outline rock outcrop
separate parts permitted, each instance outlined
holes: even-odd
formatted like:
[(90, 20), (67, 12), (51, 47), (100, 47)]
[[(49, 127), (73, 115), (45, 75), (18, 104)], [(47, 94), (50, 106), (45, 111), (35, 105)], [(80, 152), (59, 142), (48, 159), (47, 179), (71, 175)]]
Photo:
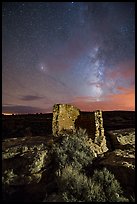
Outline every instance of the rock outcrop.
[(131, 147), (132, 149), (132, 147), (135, 148), (135, 129), (133, 128), (129, 128), (131, 129), (122, 129), (110, 131), (108, 132), (110, 136), (111, 141), (114, 148), (115, 149), (124, 149), (128, 148), (127, 149)]
[[(102, 113), (100, 110), (86, 114), (83, 116), (79, 109), (67, 104), (56, 104), (53, 108), (53, 115), (52, 126), (53, 138), (51, 135), (39, 136), (32, 137), (32, 136), (7, 139), (3, 140), (2, 149), (2, 177), (3, 199), (5, 201), (22, 201), (26, 202), (33, 201), (41, 201), (45, 198), (45, 194), (52, 189), (56, 188), (53, 177), (53, 168), (49, 154), (51, 145), (58, 139), (58, 135), (62, 134), (66, 130), (71, 132), (75, 132), (79, 128), (87, 129), (88, 137), (87, 144), (92, 150), (95, 154), (96, 159), (94, 165), (98, 168), (106, 167), (107, 169), (111, 171), (120, 182), (126, 190), (127, 192), (132, 194), (134, 192), (135, 184), (135, 129), (124, 129), (109, 131), (109, 137), (113, 147), (113, 151), (109, 150), (106, 143), (106, 138), (104, 134), (103, 122)], [(51, 196), (55, 198), (55, 200), (61, 199), (55, 196), (54, 191), (50, 192)], [(50, 196), (49, 201), (50, 203)]]
[(131, 196), (134, 192), (135, 186), (135, 149), (123, 150), (118, 149), (111, 152), (106, 153), (105, 158), (101, 159), (103, 160), (97, 165), (105, 167), (112, 172), (115, 176), (120, 182), (124, 189), (126, 189), (126, 192), (130, 192)]
[(99, 161), (98, 166), (103, 166), (107, 168), (112, 172), (113, 172), (116, 177), (120, 182), (126, 190), (126, 192), (130, 192), (131, 196), (134, 192), (135, 186), (135, 129), (130, 129), (116, 130), (110, 131), (113, 144), (113, 147), (116, 149), (113, 151), (104, 153), (104, 158)]
[[(41, 196), (45, 197), (45, 192), (46, 186), (49, 182), (49, 178), (51, 174), (48, 171), (50, 160), (48, 156), (48, 143), (44, 137), (23, 137), (21, 138), (15, 138), (7, 139), (3, 142), (2, 151), (2, 175), (3, 193), (4, 191), (3, 196), (6, 197), (6, 201), (9, 197), (9, 200), (14, 201), (14, 193), (19, 196), (22, 196), (24, 201), (28, 201), (30, 198), (30, 201), (36, 201), (40, 199), (38, 198), (41, 198), (36, 196)], [(42, 186), (44, 180), (44, 189)]]

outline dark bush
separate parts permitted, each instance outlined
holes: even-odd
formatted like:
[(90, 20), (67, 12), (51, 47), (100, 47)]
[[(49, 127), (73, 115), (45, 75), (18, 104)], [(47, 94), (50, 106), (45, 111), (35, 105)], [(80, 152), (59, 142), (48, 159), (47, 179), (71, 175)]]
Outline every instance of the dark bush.
[(107, 169), (105, 169), (98, 171), (96, 170), (92, 178), (88, 178), (84, 173), (79, 172), (79, 170), (75, 169), (71, 166), (67, 166), (67, 167), (63, 169), (61, 176), (60, 176), (58, 181), (60, 194), (62, 194), (62, 197), (65, 202), (128, 202), (128, 198), (127, 200), (123, 195), (123, 193), (119, 183), (118, 182), (114, 177), (114, 175), (110, 173)]
[(118, 181), (115, 178), (113, 174), (112, 174), (105, 168), (102, 170), (95, 170), (92, 177), (87, 177), (86, 172), (86, 167), (91, 164), (95, 156), (94, 153), (88, 144), (88, 136), (84, 130), (80, 129), (79, 131), (69, 134), (71, 133), (64, 132), (57, 140), (55, 144), (53, 144), (51, 152), (55, 169), (55, 177), (58, 188), (58, 194), (60, 198), (66, 202), (128, 202), (128, 200), (123, 196), (123, 192)]
[(124, 198), (122, 189), (119, 182), (116, 180), (114, 175), (105, 168), (104, 169), (99, 171), (100, 170), (95, 170), (95, 171), (92, 177), (92, 181), (98, 185), (100, 185), (102, 190), (102, 194), (104, 191), (104, 196), (106, 203), (107, 201), (110, 202), (128, 202), (128, 199)]
[(71, 163), (72, 167), (74, 167), (79, 169), (84, 169), (90, 162), (91, 164), (94, 157), (94, 153), (89, 147), (87, 144), (88, 139), (88, 135), (86, 134), (85, 130), (79, 129), (78, 131), (70, 134), (66, 132), (64, 132), (64, 133), (57, 142), (53, 145), (52, 150), (53, 157), (55, 158), (55, 163), (57, 168), (61, 170), (63, 168), (68, 164), (70, 165)]

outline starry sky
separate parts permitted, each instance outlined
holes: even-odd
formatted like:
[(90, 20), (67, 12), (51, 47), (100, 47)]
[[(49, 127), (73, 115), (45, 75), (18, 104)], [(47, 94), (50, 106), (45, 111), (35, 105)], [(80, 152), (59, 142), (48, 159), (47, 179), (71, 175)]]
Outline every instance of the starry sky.
[(52, 108), (55, 103), (66, 103), (74, 105), (83, 111), (93, 111), (98, 109), (105, 110), (135, 110), (135, 6), (133, 2), (40, 2), (3, 2), (2, 7), (2, 113), (40, 113), (52, 112)]

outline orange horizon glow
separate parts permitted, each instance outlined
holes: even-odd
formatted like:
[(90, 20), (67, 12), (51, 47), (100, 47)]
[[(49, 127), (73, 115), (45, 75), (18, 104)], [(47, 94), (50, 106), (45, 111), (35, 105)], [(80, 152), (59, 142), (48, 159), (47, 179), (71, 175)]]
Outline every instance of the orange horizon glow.
[[(122, 109), (121, 107), (117, 108), (114, 106), (112, 107), (115, 109), (109, 109), (108, 103), (104, 108), (103, 108), (95, 106), (94, 107), (94, 103), (92, 107), (90, 106), (85, 107), (84, 104), (81, 104), (77, 105), (73, 104), (74, 106), (80, 109), (80, 111), (90, 112), (98, 110), (105, 111), (135, 111), (135, 108), (131, 108), (133, 107), (127, 109), (126, 107)], [(2, 115), (14, 115), (12, 114), (17, 115), (22, 115), (33, 114), (37, 114), (37, 113), (2, 113)], [(45, 114), (52, 113), (52, 111), (48, 112), (42, 112), (42, 114)], [(41, 113), (38, 113), (38, 115), (39, 114)]]
[[(129, 111), (135, 111), (135, 92), (132, 90), (127, 90), (129, 89), (125, 90), (125, 93), (122, 93), (105, 96), (105, 100), (97, 101), (93, 101), (92, 103), (92, 99), (91, 97), (91, 102), (89, 96), (88, 98), (80, 97), (76, 98), (73, 104), (81, 110), (86, 111), (91, 111), (99, 109), (106, 111), (120, 110)], [(122, 89), (121, 86), (120, 89)]]
[(6, 115), (11, 115), (15, 113), (5, 113), (5, 112), (1, 114)]
[[(134, 88), (126, 88), (121, 86), (117, 86), (116, 88), (118, 91), (118, 93), (116, 94), (109, 94), (105, 96), (102, 96), (97, 102), (95, 97), (87, 96), (81, 96), (73, 98), (73, 101), (71, 102), (65, 103), (73, 105), (78, 108), (82, 111), (86, 111), (90, 112), (91, 111), (95, 111), (99, 109), (103, 111), (119, 111), (117, 110), (126, 111), (135, 111), (135, 92)], [(7, 112), (1, 113), (5, 115), (10, 115), (14, 114), (16, 115), (20, 114), (25, 114), (48, 113), (52, 113), (52, 108), (54, 104), (51, 104), (51, 106), (48, 111), (46, 110), (44, 111), (44, 107), (39, 107), (42, 108), (43, 108), (43, 110), (39, 111), (39, 109), (37, 112), (29, 111), (30, 110), (20, 113), (22, 112), (17, 112), (15, 108), (15, 112)], [(62, 104), (61, 102), (58, 103)]]

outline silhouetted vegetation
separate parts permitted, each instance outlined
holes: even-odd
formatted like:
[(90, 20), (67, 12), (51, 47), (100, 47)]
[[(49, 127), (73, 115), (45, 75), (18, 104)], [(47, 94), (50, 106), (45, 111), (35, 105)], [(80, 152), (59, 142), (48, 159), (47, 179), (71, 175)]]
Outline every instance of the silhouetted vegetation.
[[(28, 136), (28, 132), (26, 132), (26, 128), (29, 128), (31, 131), (31, 135), (34, 136), (44, 136), (48, 134), (52, 134), (52, 118), (53, 114), (51, 113), (44, 114), (40, 113), (40, 114), (36, 113), (36, 114), (9, 115), (3, 115), (2, 113), (2, 137), (4, 138), (17, 137)], [(103, 122), (105, 131), (109, 130), (125, 128), (134, 128), (135, 126), (135, 111), (104, 111), (102, 112), (103, 116)], [(87, 133), (91, 131), (90, 120), (90, 112), (82, 112), (81, 110), (81, 114), (80, 119), (77, 120), (75, 125), (84, 129), (87, 129)]]
[[(55, 178), (57, 183), (58, 189), (57, 194), (57, 198), (60, 197), (60, 199), (66, 202), (128, 202), (128, 199), (123, 196), (123, 192), (119, 182), (115, 179), (114, 175), (105, 168), (101, 170), (95, 170), (92, 176), (88, 177), (86, 174), (85, 168), (88, 164), (92, 164), (94, 157), (93, 153), (87, 144), (87, 140), (88, 138), (85, 130), (80, 129), (80, 130), (76, 132), (71, 134), (64, 132), (52, 147), (52, 154), (54, 162), (55, 167)], [(55, 201), (57, 199), (54, 197)]]
[(55, 158), (55, 164), (57, 168), (61, 170), (63, 168), (67, 165), (72, 165), (72, 167), (74, 167), (80, 170), (84, 169), (89, 163), (92, 163), (92, 159), (94, 158), (94, 154), (91, 150), (87, 144), (88, 139), (88, 135), (87, 135), (85, 130), (80, 129), (76, 132), (72, 133), (71, 134), (66, 131), (61, 135), (58, 141), (54, 144), (53, 145), (52, 150), (53, 158)]
[(105, 168), (102, 170), (96, 170), (93, 175), (92, 178), (88, 178), (85, 174), (80, 172), (76, 169), (71, 166), (67, 166), (67, 167), (63, 169), (62, 174), (58, 179), (59, 192), (62, 196), (65, 202), (128, 202), (128, 199), (123, 196), (123, 192), (118, 181), (115, 178), (113, 174), (112, 174)]
[(23, 137), (26, 136), (47, 136), (47, 134), (52, 134), (52, 113), (50, 114), (38, 114), (38, 113), (36, 114), (17, 115), (3, 115), (2, 118), (2, 138)]
[[(16, 115), (8, 116), (2, 115), (3, 124), (2, 125), (2, 138), (14, 137), (35, 136), (43, 136), (45, 143), (51, 151), (49, 153), (51, 161), (47, 169), (46, 165), (46, 171), (44, 170), (45, 177), (42, 178), (42, 184), (39, 185), (46, 190), (40, 194), (36, 193), (41, 200), (45, 197), (45, 191), (47, 194), (44, 202), (48, 202), (48, 198), (50, 198), (49, 201), (53, 201), (52, 195), (54, 194), (54, 201), (77, 202), (135, 202), (135, 196), (129, 192), (129, 194), (123, 194), (127, 191), (121, 188), (121, 184), (119, 182), (112, 173), (105, 168), (98, 166), (95, 161), (99, 159), (99, 156), (94, 160), (95, 157), (94, 152), (87, 144), (88, 136), (86, 131), (81, 129), (76, 132), (71, 133), (66, 131), (62, 132), (62, 134), (55, 137), (51, 135), (52, 131), (52, 114), (29, 114), (27, 115)], [(125, 111), (104, 111), (103, 114), (103, 121), (105, 129), (105, 135), (108, 140), (110, 140), (109, 135), (106, 135), (107, 130), (109, 130), (123, 127), (127, 128), (131, 126), (134, 127), (134, 111)], [(84, 122), (82, 127), (88, 127), (87, 119), (91, 113), (84, 113), (81, 117)], [(15, 191), (15, 200), (20, 199), (19, 193)], [(22, 196), (26, 196), (26, 201), (28, 198), (25, 191), (20, 190)], [(11, 196), (8, 200), (12, 201)], [(6, 194), (5, 200), (8, 198)], [(124, 197), (128, 195), (128, 198)], [(110, 148), (113, 150), (113, 147)], [(98, 168), (99, 170), (95, 169)]]

